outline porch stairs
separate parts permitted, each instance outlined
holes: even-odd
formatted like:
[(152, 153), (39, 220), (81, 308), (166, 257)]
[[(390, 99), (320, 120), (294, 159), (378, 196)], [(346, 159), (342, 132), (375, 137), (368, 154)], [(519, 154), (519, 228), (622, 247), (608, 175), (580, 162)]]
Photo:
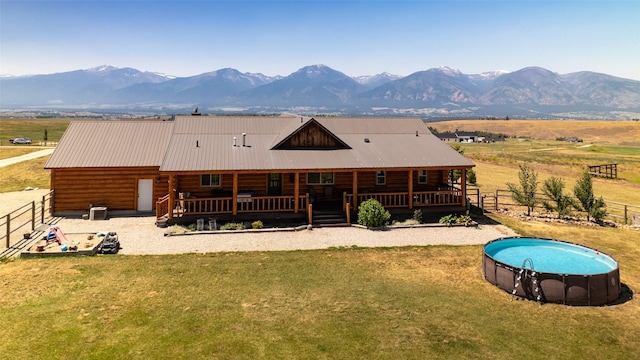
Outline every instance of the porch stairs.
[(346, 215), (341, 210), (326, 209), (328, 210), (313, 210), (313, 226), (322, 227), (329, 227), (347, 226), (351, 225), (347, 223)]

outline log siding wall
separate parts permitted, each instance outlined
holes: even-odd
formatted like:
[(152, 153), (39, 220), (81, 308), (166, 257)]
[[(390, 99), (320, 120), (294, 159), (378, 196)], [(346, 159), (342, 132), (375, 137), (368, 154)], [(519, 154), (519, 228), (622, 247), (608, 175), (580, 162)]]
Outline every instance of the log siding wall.
[[(109, 210), (120, 210), (135, 211), (137, 207), (137, 188), (139, 179), (153, 179), (153, 204), (155, 208), (155, 200), (169, 194), (168, 175), (160, 173), (158, 168), (75, 168), (51, 169), (51, 186), (55, 191), (54, 212), (65, 212), (88, 211), (90, 204), (97, 206), (107, 206)], [(200, 187), (200, 174), (176, 175), (176, 189), (180, 192), (189, 192), (193, 196), (203, 198), (225, 195), (230, 197), (233, 190), (233, 173), (221, 174), (221, 187)], [(409, 170), (387, 171), (386, 185), (376, 185), (376, 171), (358, 171), (358, 189), (373, 192), (402, 192), (408, 189), (407, 175)], [(256, 196), (266, 196), (268, 191), (268, 173), (259, 173), (255, 174), (238, 174), (238, 192), (251, 191)], [(418, 184), (419, 171), (413, 170), (413, 191), (436, 191), (439, 185), (446, 184), (447, 170), (428, 170), (428, 184)], [(333, 190), (333, 198), (340, 199), (343, 192), (351, 193), (353, 176), (351, 171), (334, 172), (334, 184), (330, 185)], [(314, 187), (317, 194), (324, 194), (326, 185), (307, 185), (307, 172), (301, 172), (299, 178), (299, 194), (308, 193), (310, 188)], [(282, 195), (293, 195), (295, 187), (294, 173), (281, 173)]]
[(143, 168), (73, 168), (51, 169), (51, 186), (54, 191), (54, 213), (65, 212), (88, 211), (91, 204), (95, 206), (107, 206), (109, 210), (137, 210), (138, 179), (153, 179), (153, 204), (155, 208), (155, 199), (164, 196), (168, 193), (168, 175), (161, 176), (157, 167), (153, 168)]

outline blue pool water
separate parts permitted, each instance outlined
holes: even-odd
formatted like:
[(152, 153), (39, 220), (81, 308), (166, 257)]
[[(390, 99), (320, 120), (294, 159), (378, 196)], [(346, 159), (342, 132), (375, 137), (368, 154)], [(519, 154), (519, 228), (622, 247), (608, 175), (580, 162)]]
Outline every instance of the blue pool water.
[(574, 244), (545, 239), (529, 238), (507, 238), (497, 240), (485, 245), (485, 253), (495, 260), (514, 267), (521, 268), (525, 259), (530, 258), (533, 262), (535, 270), (541, 272), (564, 274), (590, 275), (606, 273), (618, 268), (617, 262), (611, 257), (596, 250)]

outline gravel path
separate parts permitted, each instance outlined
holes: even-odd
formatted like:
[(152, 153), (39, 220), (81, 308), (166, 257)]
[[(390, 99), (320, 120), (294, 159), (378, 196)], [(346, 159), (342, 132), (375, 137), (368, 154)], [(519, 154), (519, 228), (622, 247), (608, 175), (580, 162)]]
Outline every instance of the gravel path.
[(117, 217), (102, 221), (93, 221), (65, 218), (57, 224), (66, 233), (76, 233), (106, 231), (116, 232), (121, 243), (120, 253), (132, 255), (194, 253), (238, 251), (277, 251), (319, 249), (344, 246), (375, 247), (441, 245), (460, 245), (483, 244), (496, 238), (518, 235), (504, 225), (481, 225), (477, 228), (455, 227), (438, 227), (396, 228), (384, 231), (373, 231), (356, 227), (314, 228), (310, 230), (266, 232), (225, 232), (172, 236), (164, 236), (165, 229), (158, 228), (154, 225), (155, 217)]
[[(462, 245), (483, 244), (497, 238), (518, 235), (513, 231), (504, 225), (481, 225), (477, 228), (432, 226), (411, 228), (394, 228), (384, 231), (373, 231), (356, 227), (314, 228), (310, 230), (266, 232), (225, 232), (175, 236), (164, 236), (165, 229), (155, 227), (155, 217), (151, 216), (134, 217), (112, 217), (102, 221), (91, 221), (71, 217), (61, 218), (56, 224), (66, 233), (94, 233), (102, 231), (112, 231), (117, 233), (122, 247), (119, 253), (137, 255), (219, 252), (232, 251), (258, 251), (322, 249), (332, 247), (348, 247), (352, 246), (371, 247), (442, 245)], [(11, 211), (33, 200), (38, 200), (49, 190), (35, 190), (0, 194), (0, 213)]]

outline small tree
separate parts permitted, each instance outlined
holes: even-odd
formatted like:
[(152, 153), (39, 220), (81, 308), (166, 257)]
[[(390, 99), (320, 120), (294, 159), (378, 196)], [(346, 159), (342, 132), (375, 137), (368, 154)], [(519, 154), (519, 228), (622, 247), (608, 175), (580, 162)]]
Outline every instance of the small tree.
[(569, 215), (572, 209), (578, 206), (573, 198), (563, 193), (565, 185), (564, 181), (561, 178), (553, 177), (546, 179), (543, 185), (543, 192), (553, 203), (546, 200), (543, 201), (543, 206), (549, 211), (556, 211), (560, 217), (561, 216)]
[(590, 221), (591, 216), (597, 222), (601, 222), (607, 214), (606, 209), (606, 205), (602, 197), (596, 200), (593, 190), (592, 178), (588, 171), (584, 171), (581, 178), (579, 179), (574, 188), (574, 194), (580, 203), (581, 207), (587, 214), (587, 221)]
[(527, 216), (530, 216), (531, 212), (537, 203), (535, 196), (538, 183), (537, 178), (537, 173), (533, 171), (530, 167), (525, 164), (521, 164), (520, 167), (519, 177), (520, 183), (520, 189), (515, 184), (507, 183), (508, 188), (512, 193), (512, 198), (519, 204), (527, 207)]
[(369, 227), (380, 227), (386, 225), (390, 218), (390, 214), (383, 206), (380, 202), (373, 198), (365, 201), (360, 204), (358, 214), (358, 224)]
[(46, 128), (44, 130), (44, 135), (43, 139), (46, 147), (47, 144), (48, 138), (48, 132)]
[[(451, 184), (453, 184), (457, 182), (461, 177), (461, 170), (459, 169), (455, 169), (450, 171), (449, 176)], [(464, 148), (463, 150), (460, 144), (454, 144), (450, 146), (460, 154), (463, 155), (464, 153)]]
[(477, 183), (476, 174), (473, 169), (469, 169), (466, 174), (467, 183), (474, 185)]

